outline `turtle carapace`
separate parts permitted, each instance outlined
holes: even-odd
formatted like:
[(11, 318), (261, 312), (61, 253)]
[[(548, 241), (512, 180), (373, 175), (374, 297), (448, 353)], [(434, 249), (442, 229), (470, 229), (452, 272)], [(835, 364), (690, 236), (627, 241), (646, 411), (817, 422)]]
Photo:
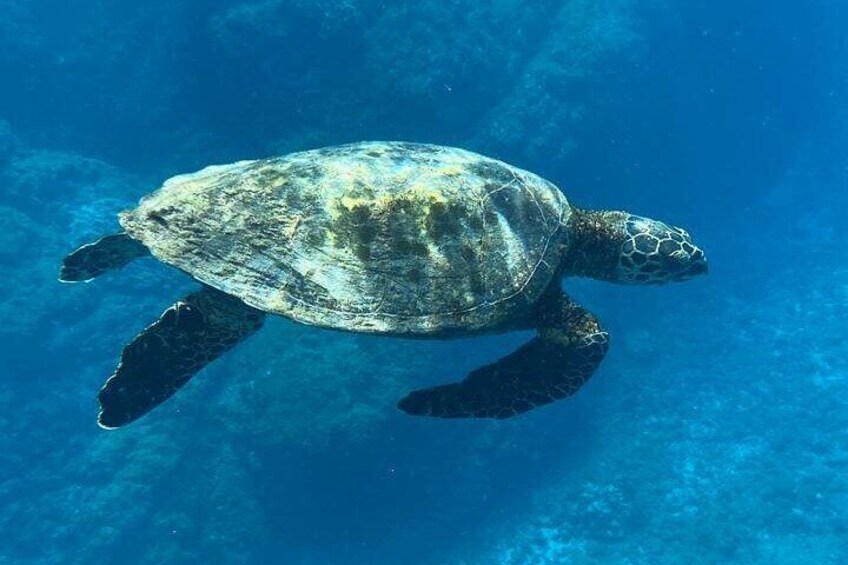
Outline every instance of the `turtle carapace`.
[(99, 393), (101, 427), (116, 428), (133, 421), (167, 399), (203, 367), (259, 329), (266, 314), (281, 315), (304, 324), (340, 330), (437, 339), (520, 330), (536, 330), (536, 336), (518, 350), (489, 365), (474, 370), (463, 381), (414, 391), (400, 401), (400, 408), (410, 414), (450, 418), (507, 418), (573, 394), (589, 379), (607, 353), (608, 335), (595, 317), (568, 297), (560, 287), (562, 277), (583, 276), (619, 283), (652, 284), (684, 280), (707, 272), (706, 258), (685, 230), (624, 212), (582, 210), (572, 206), (558, 187), (537, 175), (484, 156), (455, 148), (399, 142), (364, 142), (206, 168), (198, 172), (174, 177), (118, 219), (124, 231), (80, 247), (64, 259), (60, 279), (69, 282), (89, 280), (147, 254), (188, 274), (201, 283), (201, 289), (176, 302), (124, 348), (119, 365)]

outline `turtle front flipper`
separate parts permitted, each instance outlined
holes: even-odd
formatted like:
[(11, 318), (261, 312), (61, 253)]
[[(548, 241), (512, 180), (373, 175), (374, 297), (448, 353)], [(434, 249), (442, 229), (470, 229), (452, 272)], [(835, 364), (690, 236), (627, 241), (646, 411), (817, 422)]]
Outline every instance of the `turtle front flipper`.
[(167, 309), (156, 322), (144, 330), (124, 348), (117, 370), (106, 382), (98, 395), (101, 408), (97, 423), (103, 428), (114, 429), (138, 419), (171, 396), (202, 368), (255, 332), (261, 327), (266, 314), (246, 305), (238, 299), (211, 288), (206, 286), (200, 291), (190, 294)]
[(59, 280), (65, 282), (82, 282), (91, 280), (111, 270), (120, 269), (133, 260), (148, 255), (150, 251), (141, 243), (124, 233), (105, 236), (94, 242), (82, 246), (63, 259)]
[(572, 395), (585, 384), (600, 364), (608, 348), (608, 335), (593, 315), (575, 303), (557, 287), (539, 306), (536, 323), (538, 336), (511, 354), (491, 364), (473, 371), (461, 382), (414, 391), (400, 401), (399, 408), (410, 414), (446, 418), (488, 418), (505, 419)]

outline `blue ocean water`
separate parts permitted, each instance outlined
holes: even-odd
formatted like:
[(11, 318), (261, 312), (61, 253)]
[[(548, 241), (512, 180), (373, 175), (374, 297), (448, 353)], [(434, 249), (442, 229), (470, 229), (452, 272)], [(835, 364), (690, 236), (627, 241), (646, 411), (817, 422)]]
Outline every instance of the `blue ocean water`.
[[(5, 280), (0, 306), (0, 563), (412, 564), (662, 564), (695, 563), (836, 564), (848, 562), (848, 247), (848, 35), (848, 6), (836, 0), (711, 2), (611, 0), (400, 0), (151, 0), (144, 3), (0, 1), (0, 263)], [(446, 421), (406, 416), (394, 404), (410, 389), (452, 381), (518, 346), (528, 333), (436, 343), (325, 332), (278, 319), (199, 375), (179, 394), (140, 421), (112, 433), (97, 428), (95, 393), (113, 369), (123, 345), (195, 284), (175, 270), (146, 259), (85, 286), (57, 283), (60, 259), (76, 246), (117, 228), (115, 216), (170, 176), (203, 166), (364, 139), (399, 139), (462, 146), (537, 172), (559, 185), (578, 206), (627, 210), (687, 227), (709, 254), (710, 275), (684, 284), (642, 288), (566, 279), (567, 291), (602, 319), (611, 333), (611, 350), (597, 374), (575, 397), (506, 421)]]

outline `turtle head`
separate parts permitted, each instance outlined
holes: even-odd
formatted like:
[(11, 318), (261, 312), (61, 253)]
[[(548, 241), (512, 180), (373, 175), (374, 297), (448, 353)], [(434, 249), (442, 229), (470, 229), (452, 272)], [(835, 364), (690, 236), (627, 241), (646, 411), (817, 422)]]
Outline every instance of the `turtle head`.
[(692, 242), (690, 234), (682, 228), (671, 226), (662, 222), (634, 215), (627, 215), (624, 224), (624, 240), (621, 250), (617, 268), (619, 282), (635, 284), (658, 284), (677, 281), (683, 281), (707, 273), (708, 267), (704, 252)]
[(575, 214), (571, 221), (571, 244), (563, 262), (565, 276), (585, 276), (625, 284), (660, 284), (677, 281), (683, 281), (707, 273), (707, 262), (704, 252), (692, 242), (692, 238), (686, 230), (658, 221), (624, 212), (575, 210)]

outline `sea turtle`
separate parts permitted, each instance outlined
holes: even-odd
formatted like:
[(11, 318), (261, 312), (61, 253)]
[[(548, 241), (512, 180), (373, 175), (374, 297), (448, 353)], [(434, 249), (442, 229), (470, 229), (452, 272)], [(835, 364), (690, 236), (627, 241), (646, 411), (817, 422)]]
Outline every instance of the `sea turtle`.
[(608, 349), (608, 335), (596, 318), (561, 291), (563, 276), (581, 276), (621, 283), (650, 284), (684, 280), (707, 272), (706, 258), (685, 230), (625, 212), (581, 210), (573, 206), (553, 183), (525, 170), (462, 149), (402, 142), (364, 142), (212, 167), (168, 179), (161, 189), (142, 199), (138, 207), (118, 215), (123, 231), (84, 245), (63, 259), (61, 281), (87, 281), (148, 254), (191, 275), (202, 287), (174, 304), (124, 348), (118, 367), (99, 392), (99, 425), (112, 430), (137, 419), (172, 395), (202, 368), (258, 330), (267, 313), (282, 315), (301, 323), (340, 330), (422, 338), (443, 338), (532, 329), (538, 334), (515, 352), (472, 372), (460, 382), (413, 391), (399, 402), (400, 409), (410, 414), (449, 418), (507, 418), (573, 394), (592, 376)]

